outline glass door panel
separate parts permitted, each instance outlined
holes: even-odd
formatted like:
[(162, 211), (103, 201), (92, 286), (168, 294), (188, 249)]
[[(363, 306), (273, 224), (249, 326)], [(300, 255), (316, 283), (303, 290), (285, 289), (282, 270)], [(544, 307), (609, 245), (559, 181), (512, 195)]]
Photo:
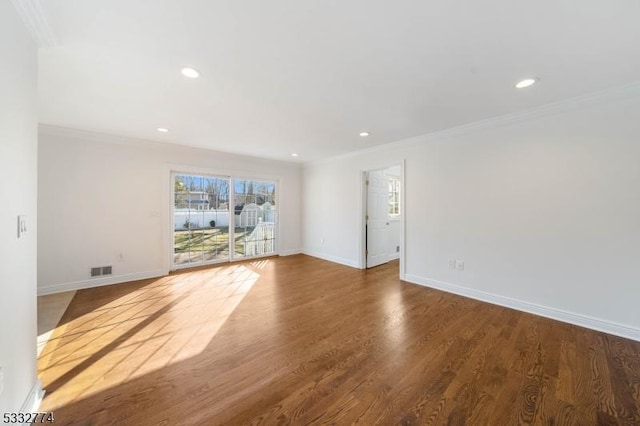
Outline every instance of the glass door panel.
[(276, 202), (276, 182), (242, 179), (234, 179), (234, 220), (235, 226), (233, 231), (234, 243), (234, 249), (233, 258), (240, 258), (267, 255), (276, 253), (276, 221), (277, 217)]
[(175, 267), (190, 266), (229, 260), (229, 178), (177, 173), (172, 174), (174, 192), (173, 221), (174, 228), (173, 232), (174, 238), (173, 263)]

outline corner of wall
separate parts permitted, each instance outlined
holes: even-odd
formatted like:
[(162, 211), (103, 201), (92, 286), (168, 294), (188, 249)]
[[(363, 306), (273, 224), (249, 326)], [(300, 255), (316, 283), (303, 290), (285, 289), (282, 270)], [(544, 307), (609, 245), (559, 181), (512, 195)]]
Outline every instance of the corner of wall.
[(325, 260), (340, 264), (354, 268), (361, 269), (357, 261), (350, 259), (343, 258), (324, 253), (317, 251), (304, 249), (302, 252), (303, 254)]

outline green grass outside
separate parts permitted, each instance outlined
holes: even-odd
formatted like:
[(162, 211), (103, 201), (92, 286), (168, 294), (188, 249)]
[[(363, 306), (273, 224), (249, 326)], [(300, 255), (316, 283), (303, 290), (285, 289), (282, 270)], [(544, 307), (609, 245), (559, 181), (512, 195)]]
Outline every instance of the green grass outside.
[[(188, 230), (179, 230), (174, 232), (174, 253), (188, 253), (194, 251), (217, 252), (228, 251), (229, 237), (229, 227), (217, 227), (215, 228), (207, 228)], [(241, 228), (237, 227), (235, 230), (235, 251), (239, 254), (244, 254), (244, 238), (253, 231), (254, 227)]]

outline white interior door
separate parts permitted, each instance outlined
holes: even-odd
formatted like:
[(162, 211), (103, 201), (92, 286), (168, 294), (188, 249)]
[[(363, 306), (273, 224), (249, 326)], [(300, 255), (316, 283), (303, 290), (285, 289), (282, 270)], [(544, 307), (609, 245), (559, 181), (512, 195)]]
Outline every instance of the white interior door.
[(366, 264), (367, 268), (373, 267), (387, 262), (389, 258), (388, 248), (389, 236), (389, 219), (388, 215), (389, 203), (388, 199), (389, 193), (389, 188), (388, 179), (384, 174), (382, 170), (378, 170), (368, 172), (367, 181), (367, 202), (366, 223), (367, 227), (366, 250)]

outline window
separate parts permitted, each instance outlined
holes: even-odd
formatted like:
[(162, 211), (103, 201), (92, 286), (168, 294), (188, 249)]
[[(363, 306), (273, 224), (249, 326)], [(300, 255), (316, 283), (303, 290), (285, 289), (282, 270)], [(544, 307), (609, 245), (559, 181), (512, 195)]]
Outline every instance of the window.
[(277, 182), (248, 179), (237, 179), (230, 176), (219, 176), (173, 172), (173, 223), (171, 224), (174, 237), (173, 246), (173, 268), (194, 266), (243, 258), (270, 255), (276, 253), (277, 223)]
[(396, 217), (400, 215), (400, 179), (396, 177), (389, 177), (389, 217)]

